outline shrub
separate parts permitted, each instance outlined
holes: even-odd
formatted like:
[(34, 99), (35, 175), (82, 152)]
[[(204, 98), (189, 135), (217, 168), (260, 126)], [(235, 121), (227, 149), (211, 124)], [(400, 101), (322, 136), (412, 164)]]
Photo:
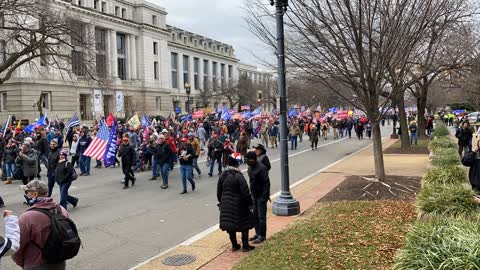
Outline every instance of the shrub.
[(451, 135), (448, 129), (444, 123), (439, 122), (436, 126), (434, 131), (432, 133), (432, 137), (434, 138), (439, 137), (443, 137)]
[(423, 178), (423, 183), (428, 185), (429, 184), (438, 184), (442, 185), (449, 184), (462, 184), (467, 182), (466, 173), (462, 167), (458, 166), (454, 166), (450, 165), (451, 166), (439, 167), (432, 167), (427, 170)]
[(450, 148), (454, 149), (457, 147), (455, 143), (448, 137), (442, 137), (438, 138), (432, 139), (429, 145), (430, 150), (435, 151), (436, 151), (440, 148)]
[(454, 269), (479, 269), (480, 263), (480, 226), (475, 222), (463, 220), (439, 220), (416, 224), (407, 236), (405, 246), (397, 254), (393, 269), (397, 270), (426, 269), (451, 270)]
[(458, 157), (458, 153), (457, 149), (451, 148), (437, 148), (433, 151), (432, 151), (435, 156), (455, 155)]
[(417, 209), (427, 216), (436, 218), (439, 217), (468, 218), (479, 217), (480, 211), (480, 206), (473, 201), (473, 197), (475, 194), (472, 189), (467, 189), (462, 185), (425, 185), (417, 197)]
[[(458, 153), (454, 153), (453, 155), (435, 155), (432, 159), (431, 164), (434, 166), (440, 167), (444, 167), (454, 165), (460, 165), (460, 159)], [(442, 150), (448, 150), (449, 148), (445, 149)]]

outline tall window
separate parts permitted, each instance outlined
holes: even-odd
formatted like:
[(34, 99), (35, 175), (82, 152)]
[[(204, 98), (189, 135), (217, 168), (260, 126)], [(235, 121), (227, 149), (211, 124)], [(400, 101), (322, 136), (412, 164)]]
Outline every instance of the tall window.
[(122, 8), (122, 10), (121, 17), (125, 19), (127, 18), (127, 10), (124, 8)]
[(0, 111), (7, 111), (7, 93), (5, 92), (1, 92)]
[(179, 88), (178, 81), (178, 54), (176, 53), (171, 53), (171, 74), (172, 88)]
[(186, 83), (188, 82), (191, 83), (189, 80), (189, 68), (190, 70), (189, 61), (189, 56), (185, 55), (183, 57), (183, 82)]
[(200, 89), (199, 80), (199, 60), (198, 58), (194, 58), (194, 88), (195, 90), (199, 90)]
[(97, 10), (99, 6), (99, 0), (94, 0), (94, 9)]
[(122, 80), (127, 80), (126, 75), (127, 71), (126, 66), (126, 46), (125, 48), (126, 42), (126, 35), (124, 34), (119, 34), (118, 32), (117, 37), (117, 57), (118, 77)]
[(107, 3), (103, 1), (101, 3), (101, 11), (102, 13), (106, 13), (107, 11)]
[(106, 78), (106, 30), (104, 29), (99, 28), (95, 28), (95, 36), (96, 58), (96, 68), (97, 76), (100, 78)]
[(115, 6), (115, 16), (119, 16), (120, 14), (120, 7), (119, 6)]
[(203, 89), (205, 90), (209, 89), (209, 61), (207, 60), (203, 60)]
[(6, 62), (6, 56), (7, 50), (6, 46), (6, 41), (2, 40), (0, 40), (0, 64)]
[(160, 96), (157, 96), (156, 99), (156, 109), (158, 110), (162, 110), (162, 100)]
[(72, 42), (73, 48), (71, 54), (72, 67), (72, 71), (75, 75), (80, 76), (85, 76), (85, 64), (84, 66), (85, 56), (85, 25), (79, 21), (71, 20), (70, 23), (70, 37)]
[(157, 24), (157, 16), (156, 15), (152, 15), (152, 25), (156, 26)]
[(158, 75), (159, 69), (158, 63), (156, 60), (154, 63), (154, 79), (157, 80), (159, 79), (159, 73)]
[(158, 55), (158, 42), (153, 42), (153, 53), (154, 55)]
[(224, 89), (226, 85), (225, 69), (225, 64), (221, 64), (221, 88)]
[(49, 92), (44, 92), (42, 93), (41, 94), (41, 99), (42, 105), (41, 103), (42, 108), (47, 109), (51, 109), (50, 106), (51, 105), (50, 98), (51, 96)]
[(213, 75), (212, 74), (213, 87), (214, 92), (217, 88), (218, 84), (218, 80), (217, 75), (218, 71), (217, 62), (212, 62), (212, 69)]

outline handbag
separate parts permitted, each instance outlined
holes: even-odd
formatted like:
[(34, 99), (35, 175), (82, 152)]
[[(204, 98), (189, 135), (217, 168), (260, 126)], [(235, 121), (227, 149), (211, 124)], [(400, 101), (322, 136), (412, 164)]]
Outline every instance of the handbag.
[(463, 156), (463, 157), (461, 161), (463, 165), (469, 167), (473, 165), (475, 161), (476, 156), (476, 152), (471, 151), (467, 153)]

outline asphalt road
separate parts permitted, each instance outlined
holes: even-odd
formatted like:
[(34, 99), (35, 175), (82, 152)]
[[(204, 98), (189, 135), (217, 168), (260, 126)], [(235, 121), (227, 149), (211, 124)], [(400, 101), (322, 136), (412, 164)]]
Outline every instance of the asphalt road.
[[(68, 269), (85, 270), (98, 270), (127, 269), (152, 257), (218, 223), (218, 212), (216, 194), (216, 187), (218, 176), (209, 177), (203, 157), (199, 163), (202, 173), (200, 178), (196, 176), (197, 190), (184, 195), (180, 195), (181, 189), (181, 181), (179, 169), (175, 169), (170, 175), (169, 190), (160, 190), (161, 180), (147, 181), (151, 176), (151, 171), (137, 174), (137, 182), (134, 188), (123, 190), (120, 181), (123, 176), (119, 168), (92, 169), (91, 176), (78, 178), (70, 189), (70, 193), (80, 199), (77, 209), (69, 208), (71, 216), (78, 226), (83, 243), (83, 249), (77, 257), (68, 262)], [(333, 140), (330, 136), (328, 140), (321, 140), (318, 150), (312, 152), (308, 138), (298, 145), (298, 150), (289, 151), (289, 167), (291, 184), (337, 161), (370, 144), (371, 140), (365, 139), (360, 142), (357, 138)], [(6, 208), (20, 214), (27, 207), (22, 204), (22, 194), (18, 189), (19, 182), (15, 181), (13, 185), (4, 186), (0, 182), (0, 193), (6, 204)], [(272, 168), (270, 172), (272, 195), (280, 190), (280, 172), (279, 149), (269, 149), (267, 153), (272, 163)], [(18, 269), (8, 257), (2, 260), (4, 269)], [(58, 186), (52, 196), (59, 201)], [(386, 127), (381, 131), (385, 134), (389, 133), (391, 128)], [(244, 164), (240, 169), (247, 169)], [(3, 236), (3, 225), (0, 231)]]

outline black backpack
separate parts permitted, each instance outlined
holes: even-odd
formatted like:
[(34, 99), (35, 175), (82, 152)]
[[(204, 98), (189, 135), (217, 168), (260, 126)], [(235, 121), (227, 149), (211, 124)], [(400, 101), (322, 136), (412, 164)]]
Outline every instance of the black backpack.
[(49, 264), (56, 264), (75, 257), (78, 253), (81, 246), (81, 243), (75, 223), (70, 219), (62, 214), (62, 209), (58, 204), (56, 208), (50, 210), (39, 208), (32, 208), (28, 211), (35, 211), (43, 213), (49, 216), (50, 220), (50, 232), (44, 246), (42, 247), (33, 242), (33, 244), (39, 248), (42, 252), (43, 257), (47, 262)]

